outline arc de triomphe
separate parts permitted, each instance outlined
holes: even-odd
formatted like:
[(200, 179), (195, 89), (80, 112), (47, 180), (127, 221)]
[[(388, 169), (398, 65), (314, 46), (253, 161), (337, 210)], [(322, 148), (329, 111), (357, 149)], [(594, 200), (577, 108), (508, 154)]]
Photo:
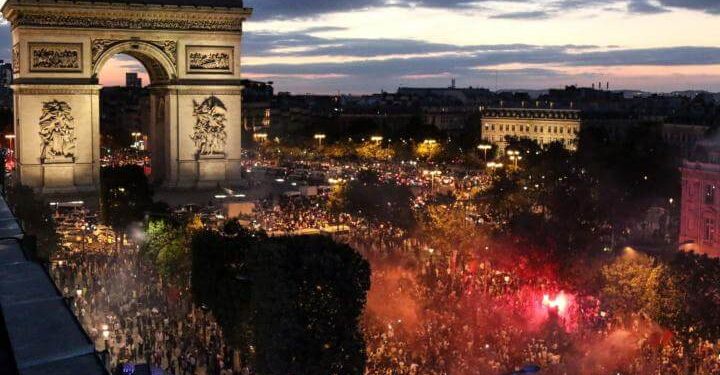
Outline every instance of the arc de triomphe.
[(241, 46), (242, 24), (251, 15), (251, 9), (243, 8), (242, 0), (112, 0), (98, 1), (8, 0), (1, 11), (12, 25), (16, 148), (20, 183), (47, 192), (94, 191), (99, 185), (100, 156), (100, 111), (98, 74), (108, 60), (119, 53), (136, 57), (147, 69), (150, 76), (150, 148), (152, 155), (153, 179), (170, 188), (194, 188), (234, 182), (240, 179), (241, 95)]

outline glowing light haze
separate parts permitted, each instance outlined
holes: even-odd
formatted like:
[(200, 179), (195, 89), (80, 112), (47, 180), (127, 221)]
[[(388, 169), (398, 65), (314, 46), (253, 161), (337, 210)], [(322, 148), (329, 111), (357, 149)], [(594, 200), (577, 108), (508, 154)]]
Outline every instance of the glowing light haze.
[[(326, 93), (363, 93), (394, 89), (398, 86), (445, 86), (454, 76), (460, 84), (502, 89), (517, 88), (540, 89), (575, 84), (587, 86), (594, 82), (610, 82), (611, 88), (662, 91), (698, 89), (720, 92), (720, 2), (713, 0), (474, 0), (312, 0), (299, 3), (295, 0), (246, 0), (244, 5), (255, 8), (255, 15), (245, 26), (243, 70), (247, 78), (274, 81), (278, 91)], [(111, 62), (101, 78), (104, 84), (123, 83), (125, 71), (143, 70), (137, 61), (120, 58)], [(9, 32), (3, 33), (2, 57), (9, 57)]]

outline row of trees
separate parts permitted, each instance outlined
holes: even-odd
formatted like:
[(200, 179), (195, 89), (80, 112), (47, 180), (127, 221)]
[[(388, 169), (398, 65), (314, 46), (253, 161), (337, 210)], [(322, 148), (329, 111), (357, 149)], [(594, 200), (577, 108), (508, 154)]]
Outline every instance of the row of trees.
[(621, 255), (601, 268), (602, 287), (601, 292), (602, 302), (613, 312), (620, 315), (641, 314), (650, 318), (679, 335), (686, 341), (704, 339), (714, 341), (720, 338), (720, 316), (713, 312), (720, 311), (720, 260), (697, 254), (682, 252), (677, 252), (664, 257), (655, 258), (629, 248), (625, 248)]
[(568, 266), (585, 263), (614, 247), (633, 224), (643, 219), (648, 208), (654, 205), (667, 205), (670, 198), (679, 196), (679, 177), (676, 162), (669, 146), (664, 143), (659, 132), (649, 125), (639, 125), (629, 129), (625, 139), (613, 140), (600, 129), (583, 130), (580, 134), (579, 148), (576, 153), (568, 152), (560, 143), (553, 143), (542, 149), (535, 143), (526, 139), (512, 139), (508, 147), (523, 153), (522, 168), (497, 171), (492, 189), (477, 196), (497, 220), (497, 230), (534, 246), (538, 246), (550, 253), (553, 260)]

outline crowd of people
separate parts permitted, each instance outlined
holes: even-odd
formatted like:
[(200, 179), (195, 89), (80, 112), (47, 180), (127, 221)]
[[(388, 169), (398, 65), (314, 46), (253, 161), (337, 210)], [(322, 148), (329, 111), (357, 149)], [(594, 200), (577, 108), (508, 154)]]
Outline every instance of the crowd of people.
[[(129, 366), (146, 363), (171, 375), (194, 375), (198, 374), (215, 375), (249, 374), (250, 369), (240, 361), (240, 353), (225, 344), (222, 332), (210, 312), (194, 305), (188, 291), (174, 288), (163, 282), (157, 272), (140, 257), (137, 245), (126, 239), (120, 245), (88, 246), (93, 243), (103, 243), (89, 231), (82, 240), (85, 244), (66, 244), (55, 257), (51, 273), (58, 286), (66, 296), (74, 297), (73, 306), (80, 322), (94, 341), (99, 351), (109, 350), (110, 368), (121, 372)], [(83, 227), (82, 210), (73, 210), (65, 213)]]
[[(431, 242), (428, 235), (330, 210), (327, 197), (278, 197), (258, 201), (250, 221), (270, 234), (294, 234), (331, 227), (348, 229), (328, 232), (357, 249), (371, 264), (372, 284), (362, 326), (367, 347), (367, 375), (507, 374), (526, 366), (539, 366), (544, 374), (720, 374), (720, 342), (685, 342), (642, 316), (621, 317), (603, 309), (600, 301), (592, 296), (566, 295), (553, 273), (523, 258), (501, 259), (479, 241), (462, 249), (460, 244), (475, 228), (457, 228), (456, 237)], [(252, 374), (252, 369), (241, 361), (242, 353), (227, 346), (221, 329), (208, 311), (194, 305), (188, 290), (177, 289), (165, 284), (155, 269), (140, 258), (137, 243), (91, 222), (85, 209), (74, 209), (57, 215), (58, 227), (68, 240), (56, 257), (52, 273), (61, 290), (74, 298), (76, 313), (100, 350), (109, 350), (112, 368), (146, 362), (172, 375), (206, 374), (211, 375)], [(408, 174), (412, 167), (402, 166), (381, 171), (381, 178), (420, 187), (416, 209), (423, 210), (433, 192), (433, 182), (419, 171)], [(444, 181), (460, 199), (468, 199), (475, 190), (490, 186), (490, 176), (472, 174)], [(468, 220), (469, 225), (478, 225), (477, 220)]]

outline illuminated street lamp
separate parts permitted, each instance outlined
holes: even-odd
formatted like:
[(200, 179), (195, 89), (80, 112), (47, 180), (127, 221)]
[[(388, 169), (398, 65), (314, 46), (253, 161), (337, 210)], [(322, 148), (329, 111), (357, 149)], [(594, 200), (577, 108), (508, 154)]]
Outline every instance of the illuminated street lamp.
[(266, 133), (257, 133), (253, 134), (253, 137), (256, 142), (259, 141), (262, 143), (264, 143), (268, 138), (268, 134)]
[(5, 139), (8, 140), (9, 144), (9, 148), (12, 150), (14, 150), (14, 141), (16, 137), (14, 134), (7, 134), (6, 136), (5, 134)]
[(108, 325), (106, 324), (105, 323), (102, 327), (102, 334), (104, 341), (105, 350), (107, 351), (109, 348), (109, 338), (110, 334)]
[(435, 170), (431, 171), (426, 171), (425, 173), (431, 176), (431, 191), (434, 191), (434, 181), (436, 176), (438, 176), (442, 175), (442, 171), (438, 170)]
[(487, 167), (493, 170), (494, 171), (503, 167), (503, 165), (502, 163), (490, 162), (488, 164), (487, 162)]
[(514, 165), (516, 169), (518, 166), (518, 161), (521, 160), (522, 160), (522, 156), (520, 156), (520, 152), (519, 151), (509, 150), (508, 149), (507, 154), (510, 160), (514, 162)]
[(477, 146), (478, 149), (483, 151), (484, 155), (484, 160), (487, 161), (487, 152), (493, 147), (490, 145), (485, 144), (481, 144)]
[(324, 134), (315, 134), (314, 137), (318, 142), (318, 147), (322, 147), (322, 142), (326, 137), (326, 135)]

